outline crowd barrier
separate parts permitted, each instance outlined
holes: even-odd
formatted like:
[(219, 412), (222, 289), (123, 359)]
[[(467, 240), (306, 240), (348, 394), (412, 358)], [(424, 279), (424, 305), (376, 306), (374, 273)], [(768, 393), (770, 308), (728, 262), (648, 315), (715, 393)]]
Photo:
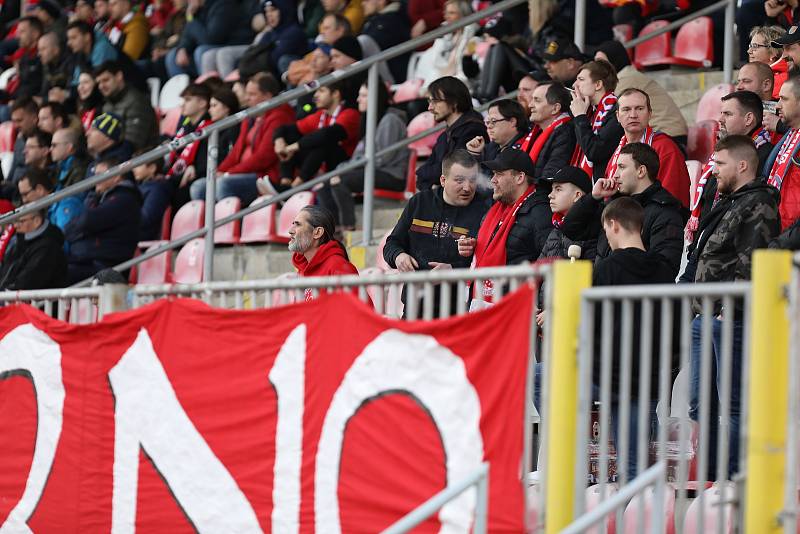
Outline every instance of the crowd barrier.
[[(317, 278), (283, 278), (259, 281), (215, 282), (184, 286), (99, 287), (0, 295), (1, 302), (28, 302), (71, 322), (90, 322), (115, 309), (137, 308), (162, 298), (192, 297), (218, 307), (241, 309), (268, 308), (302, 300), (338, 288), (353, 292), (385, 316), (428, 319), (443, 318), (467, 312), (469, 287), (492, 279), (499, 300), (522, 284), (543, 285), (548, 319), (540, 328), (532, 318), (530, 328), (531, 364), (541, 378), (541, 385), (530, 376), (527, 390), (528, 422), (535, 423), (541, 449), (534, 465), (533, 432), (526, 433), (523, 473), (539, 472), (528, 484), (528, 528), (535, 532), (744, 532), (797, 532), (798, 437), (800, 433), (800, 298), (800, 258), (783, 251), (759, 251), (754, 254), (753, 282), (589, 288), (591, 267), (587, 262), (559, 262), (549, 265)], [(457, 495), (458, 485), (477, 485), (480, 479), (452, 482), (444, 494)], [(95, 311), (73, 320), (73, 309), (91, 305)], [(535, 415), (532, 399), (541, 397), (541, 421)], [(396, 306), (404, 286), (407, 308)], [(444, 497), (437, 495), (426, 505), (433, 506)]]

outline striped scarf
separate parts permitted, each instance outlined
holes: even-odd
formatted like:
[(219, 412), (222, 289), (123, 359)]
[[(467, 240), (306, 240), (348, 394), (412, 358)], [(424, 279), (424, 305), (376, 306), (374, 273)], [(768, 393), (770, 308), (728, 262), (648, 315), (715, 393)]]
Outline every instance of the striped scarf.
[[(595, 136), (598, 134), (606, 117), (615, 107), (617, 103), (617, 97), (612, 93), (608, 91), (602, 98), (593, 115), (592, 122), (592, 132)], [(580, 144), (577, 143), (569, 165), (578, 167), (585, 171), (590, 177), (593, 176), (593, 163), (586, 156), (581, 148)]]

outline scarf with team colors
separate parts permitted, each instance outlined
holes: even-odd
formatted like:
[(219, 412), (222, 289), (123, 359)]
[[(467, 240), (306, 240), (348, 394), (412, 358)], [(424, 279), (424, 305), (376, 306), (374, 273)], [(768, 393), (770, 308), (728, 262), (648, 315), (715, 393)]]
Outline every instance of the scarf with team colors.
[[(195, 141), (185, 146), (177, 157), (174, 151), (168, 155), (168, 169), (167, 176), (181, 175), (185, 172), (187, 167), (194, 164), (199, 147), (201, 141)], [(211, 124), (213, 121), (209, 119), (203, 119), (192, 132), (198, 133)], [(176, 134), (175, 139), (181, 138), (188, 134), (182, 129)]]
[[(613, 110), (617, 102), (617, 97), (609, 91), (601, 100), (594, 112), (592, 122), (592, 133), (597, 135), (602, 126), (606, 116)], [(579, 144), (577, 144), (569, 165), (578, 167), (585, 171), (591, 177), (593, 174), (593, 163), (586, 156)]]
[(534, 125), (531, 131), (522, 144), (522, 150), (528, 153), (531, 160), (535, 164), (544, 145), (555, 129), (571, 120), (571, 117), (565, 113), (558, 117), (548, 126), (543, 130), (538, 125)]
[[(623, 135), (618, 146), (611, 159), (608, 168), (607, 177), (609, 178), (613, 177), (616, 171), (618, 158), (619, 158), (621, 149), (628, 143), (626, 135)], [(646, 144), (651, 147), (656, 133), (653, 128), (648, 126), (644, 131), (639, 142)]]
[(783, 181), (786, 176), (794, 156), (797, 151), (800, 144), (800, 129), (790, 129), (786, 136), (775, 161), (770, 171), (768, 179), (768, 184), (774, 186), (780, 191)]

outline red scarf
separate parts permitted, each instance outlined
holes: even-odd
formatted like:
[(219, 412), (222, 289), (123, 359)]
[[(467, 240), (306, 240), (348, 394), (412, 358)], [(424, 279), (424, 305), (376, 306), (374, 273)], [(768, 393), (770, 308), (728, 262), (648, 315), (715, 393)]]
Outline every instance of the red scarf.
[(12, 224), (8, 224), (5, 229), (0, 236), (0, 262), (3, 259), (7, 248), (12, 238), (15, 234), (15, 228)]
[(547, 127), (543, 130), (537, 125), (534, 126), (522, 144), (522, 150), (528, 153), (532, 162), (536, 163), (538, 156), (547, 140), (556, 128), (570, 121), (571, 117), (567, 114), (562, 114)]
[(318, 128), (319, 129), (330, 126), (336, 123), (336, 119), (337, 119), (342, 109), (342, 105), (339, 105), (330, 116), (327, 111), (323, 111), (319, 117)]
[[(185, 172), (186, 168), (194, 163), (200, 143), (200, 141), (195, 141), (185, 146), (176, 159), (174, 150), (168, 155), (169, 161), (168, 163), (169, 169), (166, 175), (168, 177), (175, 175), (181, 175)], [(203, 119), (192, 132), (200, 132), (213, 122), (209, 119)], [(179, 139), (189, 134), (182, 129), (176, 134), (175, 139)]]
[[(612, 93), (608, 91), (603, 97), (594, 112), (592, 120), (592, 134), (597, 135), (603, 124), (605, 117), (615, 108), (617, 101), (617, 97)], [(593, 175), (593, 162), (589, 161), (579, 144), (577, 143), (569, 165), (578, 167), (585, 171), (591, 178)]]
[(714, 160), (712, 155), (703, 167), (700, 177), (696, 185), (691, 206), (691, 215), (685, 228), (685, 240), (688, 242), (693, 242), (694, 234), (697, 230), (699, 226), (699, 219), (701, 212), (701, 198), (706, 184), (714, 169)]
[(89, 130), (97, 112), (96, 108), (92, 108), (82, 113), (81, 118), (81, 122), (83, 127), (85, 131)]
[[(513, 204), (507, 205), (500, 202), (495, 202), (487, 213), (478, 233), (475, 251), (474, 267), (506, 266), (506, 243), (510, 230), (514, 226), (517, 214), (521, 206), (535, 192), (535, 186), (531, 185), (526, 190)], [(491, 301), (493, 294), (493, 288), (491, 280), (484, 280), (482, 300)]]
[[(606, 178), (610, 178), (613, 177), (616, 171), (617, 165), (617, 161), (619, 157), (621, 149), (628, 143), (626, 135), (623, 135), (618, 146), (611, 159), (607, 168)], [(653, 128), (648, 126), (644, 131), (639, 142), (652, 146), (652, 143), (655, 136), (655, 132)]]
[(800, 144), (800, 129), (790, 129), (786, 135), (784, 141), (772, 166), (768, 179), (768, 184), (774, 186), (780, 191), (783, 181), (786, 176), (795, 154)]

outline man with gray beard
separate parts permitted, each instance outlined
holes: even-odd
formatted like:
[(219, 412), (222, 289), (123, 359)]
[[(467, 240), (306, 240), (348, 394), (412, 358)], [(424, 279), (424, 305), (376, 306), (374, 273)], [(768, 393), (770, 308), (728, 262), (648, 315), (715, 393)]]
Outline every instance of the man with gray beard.
[(309, 205), (301, 209), (295, 218), (289, 231), (290, 239), (288, 246), (289, 251), (293, 252), (292, 263), (297, 269), (300, 276), (329, 276), (353, 274), (358, 274), (358, 270), (349, 260), (344, 246), (334, 238), (335, 225), (333, 215), (326, 209), (316, 206)]

